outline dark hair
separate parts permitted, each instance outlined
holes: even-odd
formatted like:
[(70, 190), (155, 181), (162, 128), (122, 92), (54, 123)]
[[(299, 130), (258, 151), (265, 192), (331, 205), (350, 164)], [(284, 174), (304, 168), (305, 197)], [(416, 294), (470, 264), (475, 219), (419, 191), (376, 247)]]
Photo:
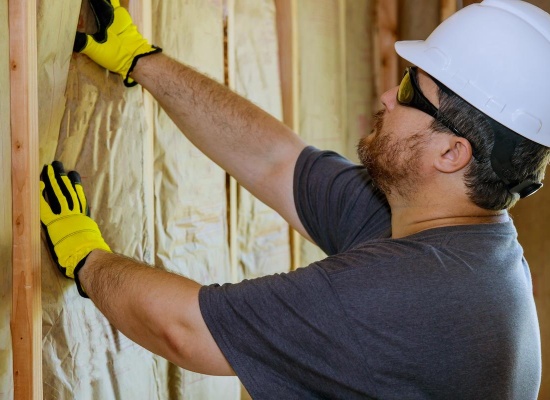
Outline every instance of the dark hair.
[[(494, 210), (511, 209), (519, 199), (519, 195), (510, 193), (507, 189), (505, 183), (498, 178), (491, 166), (490, 157), (494, 142), (494, 135), (487, 116), (455, 94), (445, 93), (440, 87), (439, 92), (440, 111), (470, 142), (475, 149), (477, 160), (472, 158), (465, 174), (465, 183), (470, 200), (478, 206), (485, 209)], [(525, 138), (516, 148), (512, 157), (513, 174), (510, 178), (518, 181), (529, 180), (540, 182), (544, 177), (546, 167), (550, 161), (550, 148), (544, 146)], [(433, 120), (431, 127), (434, 131), (451, 133), (448, 129), (436, 120)]]

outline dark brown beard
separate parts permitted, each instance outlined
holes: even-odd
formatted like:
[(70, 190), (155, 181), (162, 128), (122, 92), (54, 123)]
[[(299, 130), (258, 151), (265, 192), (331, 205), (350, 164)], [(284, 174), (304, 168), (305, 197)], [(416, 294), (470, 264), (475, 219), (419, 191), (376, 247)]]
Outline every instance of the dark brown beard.
[(392, 132), (382, 132), (384, 110), (374, 115), (374, 138), (365, 137), (361, 139), (358, 145), (358, 156), (363, 165), (367, 168), (374, 184), (384, 193), (388, 196), (395, 192), (400, 196), (406, 199), (416, 192), (419, 175), (420, 163), (420, 156), (423, 148), (428, 139), (429, 134), (420, 132), (404, 139), (392, 139)]

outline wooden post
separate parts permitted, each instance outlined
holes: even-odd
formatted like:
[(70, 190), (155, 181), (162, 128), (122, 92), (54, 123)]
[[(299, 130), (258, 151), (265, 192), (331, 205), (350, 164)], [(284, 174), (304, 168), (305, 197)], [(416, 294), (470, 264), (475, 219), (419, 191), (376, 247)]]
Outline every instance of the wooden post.
[(15, 399), (42, 399), (41, 324), (41, 292), (39, 194), (37, 73), (36, 0), (8, 0), (10, 46), (11, 128), (12, 142), (13, 247), (13, 296), (11, 326), (13, 351), (14, 395)]
[(341, 130), (344, 137), (341, 154), (349, 158), (350, 158), (357, 153), (354, 147), (352, 154), (346, 154), (348, 137), (348, 104), (347, 67), (347, 4), (346, 0), (338, 0), (338, 10), (339, 46), (340, 50), (339, 54), (341, 70), (339, 83), (341, 94), (340, 114), (341, 116)]
[[(425, 40), (441, 22), (441, 0), (417, 0), (413, 2), (402, 0), (399, 2), (398, 25), (398, 36), (399, 40)], [(400, 58), (399, 72), (403, 71), (405, 66), (411, 64)]]
[[(242, 274), (239, 265), (238, 226), (238, 184), (235, 178), (227, 175), (228, 205), (228, 228), (231, 277), (231, 281), (235, 283), (242, 279)], [(224, 84), (234, 91), (235, 85), (235, 73), (236, 67), (235, 52), (234, 45), (235, 47), (234, 29), (229, 29), (229, 25), (234, 25), (234, 0), (224, 0), (224, 7), (225, 11), (224, 20)]]
[(440, 0), (440, 20), (443, 21), (456, 12), (458, 8), (457, 0)]
[(376, 59), (380, 61), (375, 64), (376, 80), (376, 94), (378, 99), (387, 90), (397, 85), (398, 81), (398, 58), (394, 49), (394, 44), (397, 40), (398, 0), (377, 0), (376, 19), (375, 54)]
[[(281, 83), (283, 107), (283, 122), (297, 133), (299, 129), (299, 79), (298, 38), (297, 15), (297, 0), (275, 0), (276, 9), (277, 29), (279, 52), (279, 66)], [(302, 239), (299, 233), (290, 228), (291, 256), (291, 268), (295, 269), (301, 266), (300, 247), (300, 242)]]

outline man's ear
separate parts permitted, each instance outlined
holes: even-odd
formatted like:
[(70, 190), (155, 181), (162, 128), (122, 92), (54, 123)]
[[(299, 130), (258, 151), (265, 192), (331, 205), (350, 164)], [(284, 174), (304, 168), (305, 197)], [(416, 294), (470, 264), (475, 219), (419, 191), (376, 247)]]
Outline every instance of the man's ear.
[(440, 136), (440, 151), (434, 162), (434, 167), (441, 172), (446, 173), (453, 173), (462, 169), (469, 164), (472, 157), (472, 149), (471, 145), (467, 139), (449, 134), (445, 134)]

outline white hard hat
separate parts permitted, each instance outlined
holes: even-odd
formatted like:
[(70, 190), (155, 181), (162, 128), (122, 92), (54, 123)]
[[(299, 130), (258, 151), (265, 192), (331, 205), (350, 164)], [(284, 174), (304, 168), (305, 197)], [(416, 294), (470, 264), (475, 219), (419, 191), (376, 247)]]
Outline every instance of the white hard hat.
[(401, 57), (423, 69), (477, 109), (513, 131), (539, 144), (550, 147), (550, 15), (533, 5), (519, 0), (486, 0), (481, 3), (469, 6), (457, 12), (439, 25), (425, 41), (403, 41), (395, 43), (395, 49)]

